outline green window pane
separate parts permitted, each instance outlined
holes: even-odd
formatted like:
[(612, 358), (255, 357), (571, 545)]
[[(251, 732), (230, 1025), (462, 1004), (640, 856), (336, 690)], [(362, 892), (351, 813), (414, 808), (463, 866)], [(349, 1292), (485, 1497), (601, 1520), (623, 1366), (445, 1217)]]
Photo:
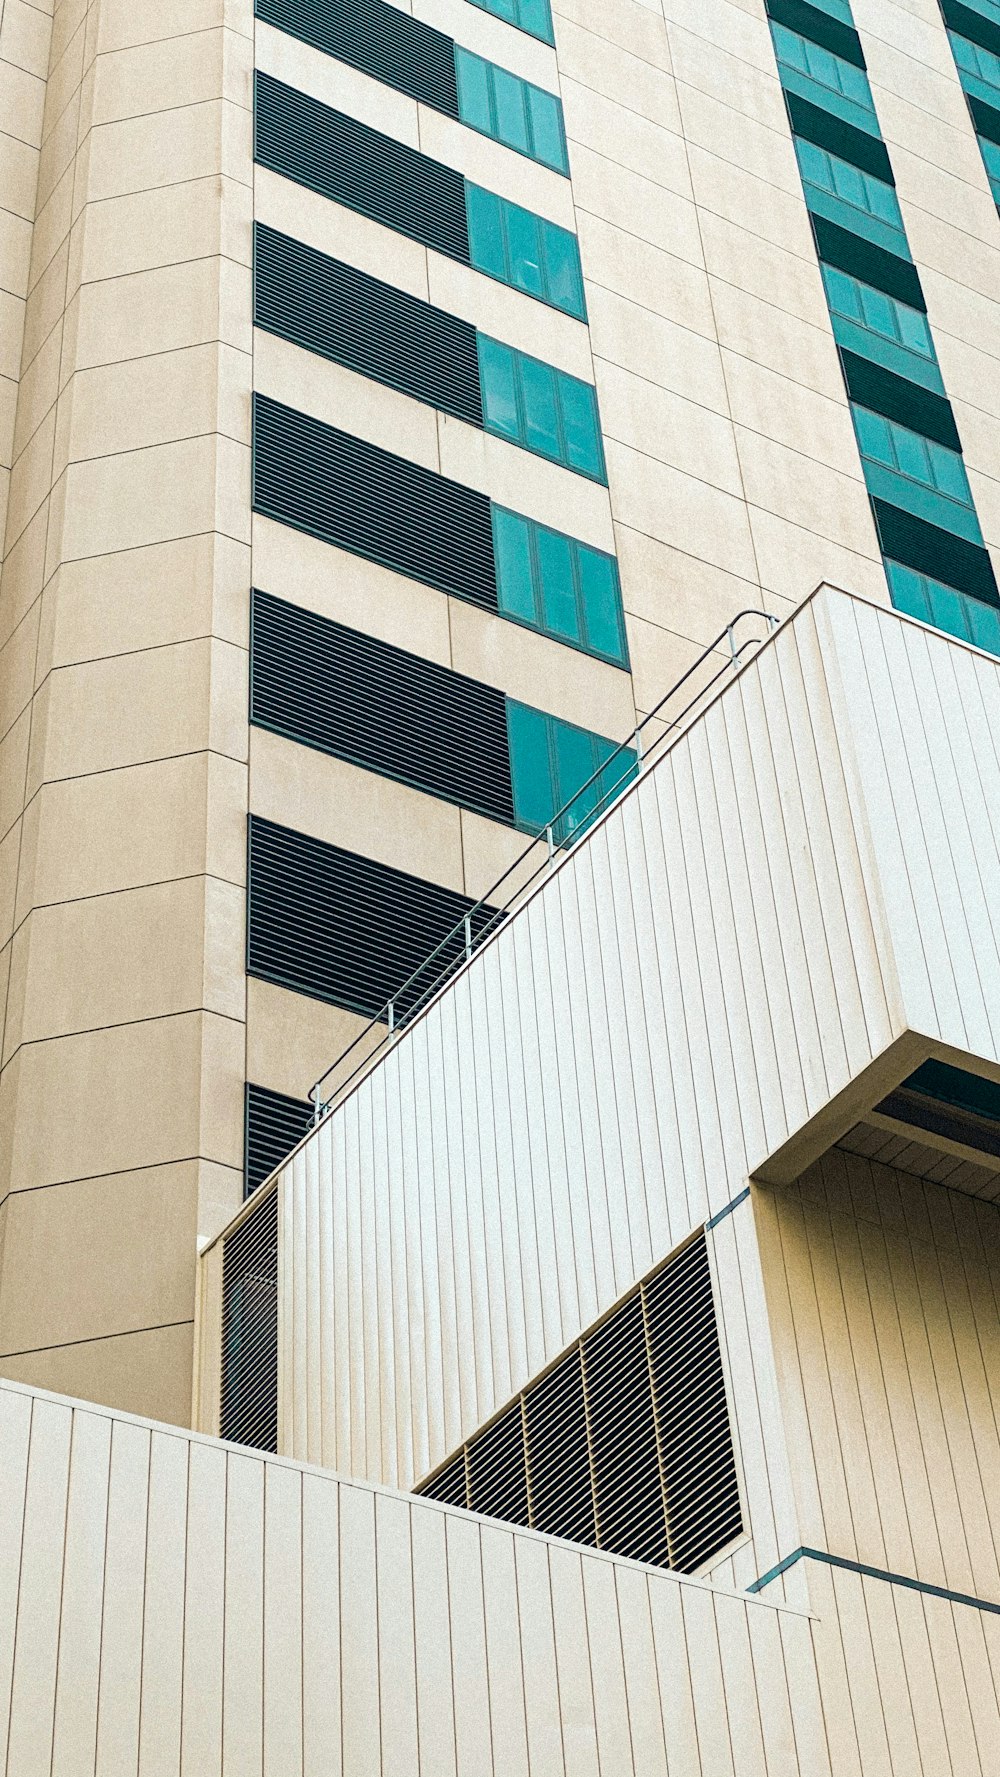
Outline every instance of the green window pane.
[(474, 4), (512, 24), (517, 24), (517, 7), (516, 0), (473, 0)]
[(527, 90), (524, 83), (504, 69), (494, 66), (492, 70), (496, 117), (495, 135), (500, 142), (526, 155), (531, 152), (531, 145), (525, 96)]
[(886, 562), (886, 571), (894, 607), (924, 621), (932, 621), (927, 588), (924, 578), (914, 571), (894, 562)]
[(455, 60), (460, 119), (471, 127), (489, 135), (493, 134), (491, 98), (490, 64), (456, 44)]
[(870, 212), (893, 226), (902, 227), (902, 217), (898, 202), (893, 188), (885, 182), (869, 177), (865, 182), (865, 203)]
[(556, 787), (557, 807), (569, 806), (557, 825), (557, 838), (561, 841), (571, 838), (584, 829), (599, 811), (600, 787), (597, 782), (587, 784), (601, 762), (595, 753), (594, 736), (589, 732), (553, 718), (552, 723), (556, 764)]
[(896, 465), (901, 473), (927, 485), (931, 484), (933, 479), (928, 458), (926, 442), (918, 435), (905, 428), (893, 425), (890, 428), (892, 444), (895, 452)]
[(539, 218), (539, 229), (542, 246), (546, 292), (550, 303), (583, 320), (586, 313), (581, 264), (577, 240), (571, 232)]
[(932, 442), (928, 445), (934, 482), (939, 491), (967, 505), (972, 505), (972, 497), (963, 461), (958, 453)]
[(828, 265), (822, 264), (822, 271), (831, 308), (836, 312), (848, 318), (862, 321), (864, 317), (861, 292), (855, 279)]
[(592, 386), (568, 375), (559, 374), (559, 392), (568, 463), (572, 467), (596, 480), (604, 481), (605, 475), (595, 390)]
[(536, 540), (540, 573), (544, 627), (555, 636), (574, 641), (581, 640), (581, 627), (574, 571), (574, 546), (569, 538), (552, 530), (540, 527), (536, 534)]
[(554, 44), (554, 37), (550, 6), (550, 0), (517, 0), (518, 23), (524, 31), (550, 44)]
[(624, 662), (625, 657), (620, 590), (617, 567), (613, 557), (580, 544), (578, 551), (578, 562), (584, 615), (585, 639), (593, 650), (612, 659)]
[(528, 448), (554, 460), (562, 460), (563, 455), (561, 444), (556, 393), (556, 374), (550, 366), (536, 359), (518, 354), (524, 417), (524, 442)]
[(506, 705), (515, 823), (533, 833), (541, 833), (551, 821), (557, 806), (550, 759), (549, 734), (551, 719), (542, 712), (508, 698)]
[(975, 599), (967, 598), (967, 612), (972, 641), (978, 646), (994, 654), (1000, 655), (1000, 611), (995, 607)]
[(536, 158), (557, 171), (568, 173), (568, 163), (560, 101), (553, 95), (536, 86), (525, 86), (530, 117), (532, 152)]
[(493, 507), (492, 515), (499, 609), (506, 614), (537, 627), (539, 615), (534, 582), (531, 542), (531, 525), (525, 518), (501, 508)]
[(935, 356), (933, 343), (926, 317), (921, 312), (901, 303), (896, 303), (895, 307), (901, 343), (911, 350), (932, 360)]
[(829, 158), (822, 150), (803, 138), (795, 138), (795, 148), (803, 178), (826, 189), (833, 189)]
[(510, 348), (481, 334), (477, 336), (485, 429), (514, 442), (522, 442), (517, 389), (516, 355)]
[(546, 293), (540, 246), (540, 220), (531, 212), (508, 203), (505, 207), (506, 231), (512, 282), (515, 287), (542, 299)]
[(866, 183), (860, 171), (847, 162), (831, 159), (832, 179), (834, 192), (848, 202), (860, 208), (868, 207)]
[(891, 467), (896, 467), (896, 458), (892, 445), (889, 424), (883, 417), (861, 407), (854, 407), (853, 411), (860, 447), (862, 454)]
[(471, 262), (475, 268), (502, 281), (508, 281), (507, 260), (505, 251), (502, 200), (491, 192), (466, 182), (466, 200)]

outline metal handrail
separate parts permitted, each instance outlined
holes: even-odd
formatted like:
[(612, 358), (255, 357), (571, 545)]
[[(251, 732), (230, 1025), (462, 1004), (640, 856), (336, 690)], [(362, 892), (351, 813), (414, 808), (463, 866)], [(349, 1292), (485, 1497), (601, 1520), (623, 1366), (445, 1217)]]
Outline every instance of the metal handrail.
[[(781, 620), (774, 614), (748, 607), (737, 614), (626, 738), (537, 833), (480, 900), (450, 930), (309, 1089), (315, 1127), (337, 1099), (405, 1025), (411, 1022), (440, 988), (506, 918), (516, 902), (554, 862), (557, 852), (564, 853), (585, 837), (599, 815), (606, 813), (617, 796), (650, 766), (655, 751), (726, 673), (737, 668), (746, 649), (759, 646), (764, 638), (755, 635), (737, 646), (735, 628), (748, 618), (764, 619), (772, 632)], [(647, 748), (643, 747), (643, 732), (699, 669), (727, 642), (729, 653), (718, 670), (662, 728)], [(606, 773), (614, 761), (626, 754), (629, 761), (615, 783), (602, 791), (594, 808), (587, 810), (585, 826), (561, 839), (555, 837), (569, 811)], [(326, 1099), (322, 1090), (333, 1072), (380, 1026), (386, 1026), (380, 1040)], [(496, 893), (542, 844), (546, 854), (501, 906), (495, 903)], [(411, 1004), (407, 994), (442, 953), (450, 950), (452, 954)], [(474, 932), (472, 923), (480, 912), (489, 916)], [(398, 1020), (402, 1001), (404, 1023)], [(460, 955), (453, 954), (457, 943)]]

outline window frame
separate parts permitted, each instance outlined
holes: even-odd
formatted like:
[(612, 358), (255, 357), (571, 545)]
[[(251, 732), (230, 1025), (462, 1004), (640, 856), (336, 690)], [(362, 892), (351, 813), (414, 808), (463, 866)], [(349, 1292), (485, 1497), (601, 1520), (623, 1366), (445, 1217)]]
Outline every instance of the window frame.
[[(600, 485), (607, 486), (607, 475), (596, 390), (594, 386), (489, 335), (477, 331), (484, 431)], [(528, 441), (532, 428), (540, 427), (543, 417), (540, 411), (529, 412), (525, 389), (525, 366), (531, 366), (531, 373), (542, 372), (550, 379), (559, 455), (552, 455)], [(562, 391), (567, 387), (580, 392), (581, 400), (587, 398), (593, 429), (592, 443), (595, 448), (597, 472), (581, 466), (572, 460), (570, 436)], [(491, 424), (490, 407), (491, 391), (487, 371), (494, 354), (506, 354), (506, 367), (512, 379), (517, 435), (505, 429), (495, 420)]]
[[(562, 104), (558, 95), (519, 76), (456, 42), (454, 51), (458, 97), (459, 121), (483, 135), (564, 177), (569, 177), (568, 150)], [(519, 90), (527, 147), (522, 147), (499, 134), (496, 80), (497, 74), (516, 85)], [(558, 137), (559, 157), (555, 160), (538, 152), (533, 102), (534, 95), (553, 107), (552, 116)], [(489, 128), (465, 112), (466, 84), (472, 78), (485, 84)]]

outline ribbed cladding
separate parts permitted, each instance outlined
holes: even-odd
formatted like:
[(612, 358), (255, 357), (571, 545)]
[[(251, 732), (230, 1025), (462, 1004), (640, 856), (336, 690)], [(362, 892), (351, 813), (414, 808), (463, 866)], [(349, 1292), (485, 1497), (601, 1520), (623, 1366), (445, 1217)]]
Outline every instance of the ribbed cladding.
[(453, 39), (383, 0), (298, 0), (255, 0), (256, 17), (381, 81), (457, 119), (459, 115)]
[(448, 942), (432, 966), (402, 995), (398, 991), (468, 914), (475, 938), (497, 917), (496, 910), (479, 908), (463, 895), (252, 815), (249, 828), (248, 971), (254, 976), (372, 1018), (397, 994), (396, 1023), (400, 1023), (424, 1002), (436, 977), (460, 965), (465, 955), (461, 932)]
[(279, 1166), (307, 1132), (312, 1122), (313, 1108), (309, 1101), (303, 1101), (248, 1082), (245, 1097), (245, 1154), (244, 1169), (245, 1195), (249, 1196)]
[(471, 324), (259, 223), (255, 227), (254, 319), (257, 325), (300, 346), (480, 427), (483, 420), (476, 331)]
[(253, 723), (512, 825), (514, 814), (505, 698), (503, 693), (454, 671), (257, 590), (252, 601), (251, 718)]
[(706, 1238), (702, 1230), (580, 1340), (416, 1491), (645, 1562), (689, 1573), (706, 1564), (743, 1531), (742, 1513)]
[(258, 163), (437, 251), (469, 265), (470, 259), (464, 178), (457, 172), (258, 70), (255, 77), (255, 157)]
[(486, 496), (258, 394), (254, 396), (253, 504), (259, 513), (446, 592), (453, 593), (495, 610), (497, 594), (490, 502)]
[(644, 1289), (654, 1401), (658, 1427), (671, 1568), (692, 1573), (742, 1531), (742, 1513), (706, 1238), (703, 1232), (679, 1252)]
[(221, 1387), (220, 1436), (224, 1439), (274, 1453), (277, 1449), (277, 1359), (278, 1337), (277, 1290), (277, 1193), (270, 1190), (223, 1244)]

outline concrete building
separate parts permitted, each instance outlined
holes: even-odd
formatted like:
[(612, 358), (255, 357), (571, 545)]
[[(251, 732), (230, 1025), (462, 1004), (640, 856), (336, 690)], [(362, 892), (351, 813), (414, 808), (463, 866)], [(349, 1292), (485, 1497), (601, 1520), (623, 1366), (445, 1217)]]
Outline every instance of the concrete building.
[(995, 1768), (997, 1294), (1000, 603), (993, 554), (1000, 540), (1000, 7), (979, 0), (157, 0), (0, 0), (0, 1374), (0, 1702), (9, 1777), (40, 1771), (648, 1772), (985, 1772)]

